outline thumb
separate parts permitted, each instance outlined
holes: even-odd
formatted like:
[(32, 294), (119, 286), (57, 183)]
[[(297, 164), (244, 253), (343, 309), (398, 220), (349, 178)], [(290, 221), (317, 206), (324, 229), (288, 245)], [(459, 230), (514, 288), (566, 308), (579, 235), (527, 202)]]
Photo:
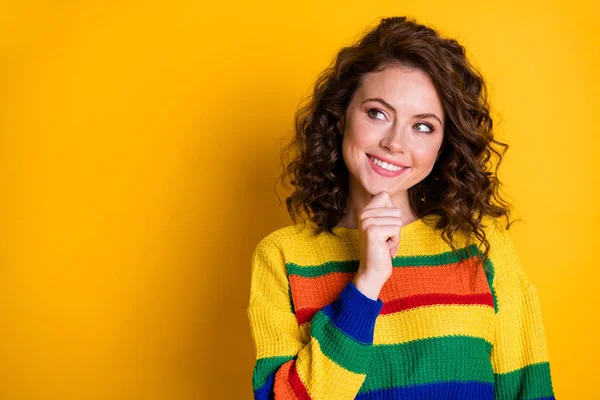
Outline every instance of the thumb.
[(386, 193), (385, 200), (385, 207), (390, 208), (394, 208), (395, 206), (395, 205), (390, 194), (388, 192), (384, 192)]
[(390, 257), (393, 258), (396, 256), (398, 248), (398, 244), (394, 244), (394, 245), (390, 247), (389, 252), (390, 250)]
[(385, 207), (394, 207), (390, 194), (388, 192), (382, 191), (372, 197), (368, 204), (363, 208), (366, 209)]

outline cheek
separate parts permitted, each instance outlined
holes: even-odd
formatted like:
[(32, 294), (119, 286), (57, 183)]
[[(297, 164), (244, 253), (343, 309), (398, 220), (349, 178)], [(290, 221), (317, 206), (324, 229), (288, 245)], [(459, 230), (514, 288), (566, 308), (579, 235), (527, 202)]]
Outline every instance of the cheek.
[(369, 140), (365, 138), (365, 135), (361, 135), (357, 130), (346, 130), (342, 139), (342, 155), (347, 168), (355, 173), (358, 173), (358, 169), (362, 164), (361, 160), (365, 152), (373, 146), (369, 144)]
[(413, 160), (416, 165), (427, 166), (434, 164), (436, 159), (439, 148), (438, 144), (434, 145), (430, 143), (422, 142), (424, 143), (413, 143), (411, 150)]
[(343, 140), (347, 140), (349, 145), (356, 148), (364, 149), (372, 146), (378, 142), (378, 133), (375, 128), (368, 124), (368, 122), (360, 121), (353, 121), (352, 125), (349, 126), (345, 133), (346, 138)]

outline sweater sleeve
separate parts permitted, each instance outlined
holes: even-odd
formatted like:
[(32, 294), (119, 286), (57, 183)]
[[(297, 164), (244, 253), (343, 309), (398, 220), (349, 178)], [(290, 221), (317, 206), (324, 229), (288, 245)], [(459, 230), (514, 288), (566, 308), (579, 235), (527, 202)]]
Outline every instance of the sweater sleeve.
[(536, 289), (526, 274), (512, 241), (511, 237), (506, 229), (499, 227), (489, 240), (491, 245), (490, 258), (494, 267), (493, 291), (496, 297), (497, 309), (495, 327), (495, 340), (491, 354), (491, 360), (495, 381), (495, 399), (504, 400), (529, 399), (544, 400), (554, 399), (548, 351), (540, 306)]
[(309, 337), (303, 339), (293, 308), (288, 290), (289, 285), (283, 253), (268, 236), (257, 245), (252, 258), (251, 270), (250, 298), (247, 312), (256, 353), (252, 382), (255, 399), (293, 400), (298, 399), (349, 399), (355, 398), (366, 377), (366, 369), (371, 356), (375, 321), (383, 306), (382, 300), (372, 300), (361, 293), (352, 282), (348, 283), (336, 300), (319, 310), (312, 318)]

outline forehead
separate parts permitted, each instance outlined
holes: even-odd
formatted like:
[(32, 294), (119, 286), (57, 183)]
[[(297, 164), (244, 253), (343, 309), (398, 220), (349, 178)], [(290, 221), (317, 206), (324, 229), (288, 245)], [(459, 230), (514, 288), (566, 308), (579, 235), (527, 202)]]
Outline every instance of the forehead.
[(363, 77), (361, 84), (356, 93), (357, 100), (361, 102), (368, 98), (380, 97), (392, 105), (397, 110), (403, 109), (418, 112), (433, 112), (442, 113), (443, 105), (433, 82), (427, 73), (419, 69), (393, 66), (389, 66), (380, 71), (367, 73)]

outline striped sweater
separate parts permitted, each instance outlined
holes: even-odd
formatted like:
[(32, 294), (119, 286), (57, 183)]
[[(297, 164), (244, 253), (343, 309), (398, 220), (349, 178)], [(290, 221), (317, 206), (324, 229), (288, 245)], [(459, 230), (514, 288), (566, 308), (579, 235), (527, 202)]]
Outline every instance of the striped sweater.
[(247, 312), (256, 353), (252, 382), (255, 399), (295, 400), (398, 399), (554, 399), (546, 339), (536, 289), (525, 273), (508, 232), (499, 221), (490, 218), (484, 219), (486, 235), (491, 247), (485, 267), (477, 257), (468, 257), (467, 246), (475, 253), (482, 254), (476, 245), (457, 232), (454, 240), (462, 240), (455, 254), (433, 227), (438, 216), (430, 216), (402, 226), (400, 247), (392, 260), (393, 272), (375, 301), (360, 292), (352, 282), (360, 263), (359, 230), (341, 227), (332, 228), (335, 236), (325, 232), (317, 235), (306, 225), (291, 225), (274, 231), (259, 242), (252, 257), (250, 295)]

